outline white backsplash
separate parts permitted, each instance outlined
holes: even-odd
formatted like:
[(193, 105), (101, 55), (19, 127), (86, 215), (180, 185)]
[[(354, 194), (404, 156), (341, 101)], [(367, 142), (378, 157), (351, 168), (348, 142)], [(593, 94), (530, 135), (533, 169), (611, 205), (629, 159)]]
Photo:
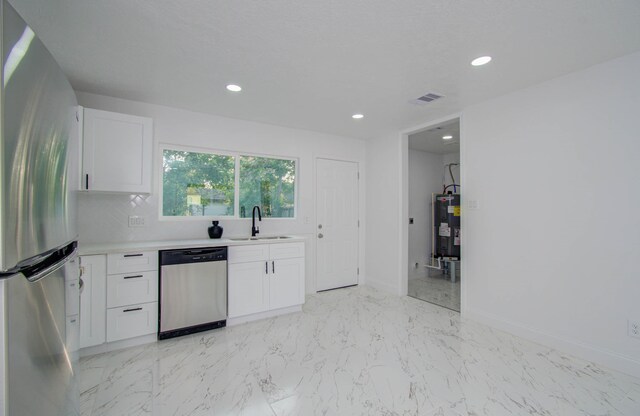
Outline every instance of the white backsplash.
[[(158, 196), (154, 195), (143, 195), (88, 193), (84, 192), (79, 195), (78, 202), (80, 243), (99, 243), (208, 238), (207, 228), (211, 225), (210, 219), (168, 220), (159, 220)], [(278, 234), (306, 234), (313, 233), (313, 224), (303, 224), (304, 221), (297, 219), (264, 219), (259, 223), (261, 235)], [(251, 228), (251, 219), (221, 219), (220, 224), (224, 229), (223, 237), (249, 235)], [(128, 227), (128, 216), (145, 216), (145, 227)]]

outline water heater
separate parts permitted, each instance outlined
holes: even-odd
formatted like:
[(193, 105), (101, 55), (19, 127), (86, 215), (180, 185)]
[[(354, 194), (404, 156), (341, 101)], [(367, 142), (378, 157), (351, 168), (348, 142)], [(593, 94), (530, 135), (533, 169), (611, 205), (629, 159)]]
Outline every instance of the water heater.
[(433, 254), (435, 258), (442, 258), (456, 260), (460, 260), (460, 218), (461, 212), (460, 199), (460, 195), (450, 194), (435, 194), (433, 200), (433, 214), (434, 218), (433, 229), (433, 241), (434, 245)]

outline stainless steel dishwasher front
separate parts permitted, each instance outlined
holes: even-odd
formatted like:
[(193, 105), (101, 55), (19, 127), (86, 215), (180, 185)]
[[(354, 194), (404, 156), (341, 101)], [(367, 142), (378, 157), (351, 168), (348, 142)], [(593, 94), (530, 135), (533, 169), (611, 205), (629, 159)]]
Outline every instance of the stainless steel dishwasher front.
[(227, 247), (211, 247), (160, 251), (160, 284), (159, 339), (169, 338), (226, 326), (227, 312)]

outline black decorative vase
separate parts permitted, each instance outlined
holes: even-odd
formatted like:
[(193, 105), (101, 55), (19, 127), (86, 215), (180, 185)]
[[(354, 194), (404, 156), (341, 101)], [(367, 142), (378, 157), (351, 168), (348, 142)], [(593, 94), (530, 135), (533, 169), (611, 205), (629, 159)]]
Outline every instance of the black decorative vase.
[(223, 233), (223, 227), (219, 226), (219, 221), (212, 221), (213, 225), (209, 227), (208, 226), (208, 231), (209, 237), (213, 239), (220, 239)]

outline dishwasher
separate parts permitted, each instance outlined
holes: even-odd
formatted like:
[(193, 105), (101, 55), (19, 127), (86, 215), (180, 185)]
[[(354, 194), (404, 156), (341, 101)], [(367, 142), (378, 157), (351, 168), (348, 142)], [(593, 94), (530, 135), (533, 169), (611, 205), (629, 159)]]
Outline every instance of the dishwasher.
[(213, 247), (211, 248), (193, 248), (160, 251), (160, 286), (159, 322), (158, 339), (165, 339), (222, 327), (226, 326), (227, 312), (227, 247)]

